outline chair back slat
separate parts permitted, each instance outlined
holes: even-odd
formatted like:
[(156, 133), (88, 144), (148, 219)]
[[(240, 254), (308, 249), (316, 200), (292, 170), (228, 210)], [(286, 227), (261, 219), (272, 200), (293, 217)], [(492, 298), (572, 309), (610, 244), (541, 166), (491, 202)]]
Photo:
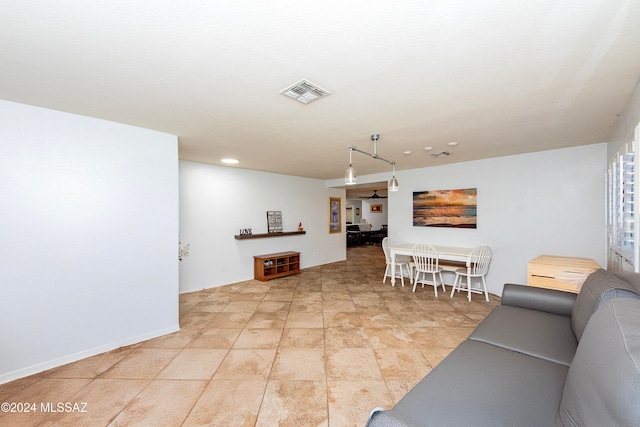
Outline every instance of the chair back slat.
[(412, 252), (412, 256), (415, 266), (416, 270), (424, 272), (429, 272), (433, 271), (438, 270), (439, 259), (437, 251), (431, 245), (425, 244), (418, 244), (413, 247)]
[(487, 273), (491, 259), (492, 253), (491, 248), (487, 246), (481, 246), (473, 249), (473, 250), (470, 256), (471, 266), (471, 274), (476, 275), (484, 275)]
[(389, 247), (393, 244), (391, 240), (387, 237), (384, 237), (382, 241), (382, 248), (385, 256), (385, 260), (387, 264), (390, 264), (390, 254)]

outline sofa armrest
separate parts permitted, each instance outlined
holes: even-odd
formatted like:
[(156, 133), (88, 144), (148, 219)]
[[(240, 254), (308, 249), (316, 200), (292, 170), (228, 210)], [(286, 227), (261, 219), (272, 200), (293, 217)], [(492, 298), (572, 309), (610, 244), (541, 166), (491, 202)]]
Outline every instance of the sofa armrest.
[(503, 290), (501, 304), (506, 305), (550, 313), (564, 316), (571, 317), (572, 308), (578, 294), (558, 290), (534, 287), (515, 284), (505, 284)]
[(382, 408), (376, 408), (371, 413), (368, 421), (365, 427), (419, 427), (425, 424), (420, 424), (409, 418), (407, 413), (392, 410), (385, 410)]

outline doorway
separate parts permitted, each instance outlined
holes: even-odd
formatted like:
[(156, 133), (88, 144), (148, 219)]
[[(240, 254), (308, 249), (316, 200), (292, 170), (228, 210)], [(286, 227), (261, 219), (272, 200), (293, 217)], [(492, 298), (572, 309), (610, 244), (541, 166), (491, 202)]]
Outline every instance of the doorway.
[(354, 221), (353, 210), (354, 212), (353, 205), (347, 205), (346, 208), (346, 223), (353, 223)]

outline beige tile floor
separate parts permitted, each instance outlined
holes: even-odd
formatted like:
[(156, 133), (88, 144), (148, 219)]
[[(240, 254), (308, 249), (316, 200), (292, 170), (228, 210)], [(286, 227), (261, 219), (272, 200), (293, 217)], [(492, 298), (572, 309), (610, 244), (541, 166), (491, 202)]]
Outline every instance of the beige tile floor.
[[(489, 304), (478, 294), (469, 303), (464, 294), (434, 296), (432, 287), (419, 288), (412, 294), (410, 286), (383, 284), (384, 257), (380, 246), (363, 246), (348, 249), (347, 261), (306, 269), (301, 274), (266, 282), (248, 281), (180, 296), (180, 332), (89, 358), (0, 386), (0, 402), (35, 402), (39, 411), (32, 413), (0, 413), (0, 426), (326, 426), (339, 427), (364, 425), (370, 410), (379, 406), (390, 407), (464, 339), (500, 300), (493, 295)], [(42, 413), (40, 402), (86, 403), (85, 412)]]

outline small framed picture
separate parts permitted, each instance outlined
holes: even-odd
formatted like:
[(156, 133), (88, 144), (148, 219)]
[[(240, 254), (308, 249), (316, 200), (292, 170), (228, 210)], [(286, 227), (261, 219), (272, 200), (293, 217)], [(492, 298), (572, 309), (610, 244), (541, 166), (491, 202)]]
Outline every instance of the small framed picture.
[(283, 233), (282, 220), (282, 211), (267, 211), (268, 227), (268, 233)]
[(370, 207), (370, 212), (373, 213), (382, 213), (382, 204), (371, 204)]
[(341, 233), (341, 199), (331, 197), (329, 203), (329, 233)]

